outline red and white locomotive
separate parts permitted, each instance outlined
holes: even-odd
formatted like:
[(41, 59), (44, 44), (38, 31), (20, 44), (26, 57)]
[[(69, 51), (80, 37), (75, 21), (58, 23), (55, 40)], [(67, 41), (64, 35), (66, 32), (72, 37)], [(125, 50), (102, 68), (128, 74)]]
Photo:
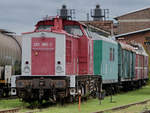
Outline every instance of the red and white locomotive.
[(47, 100), (52, 99), (55, 101), (59, 98), (67, 98), (72, 101), (78, 94), (80, 92), (82, 96), (87, 95), (96, 95), (96, 93), (100, 93), (101, 89), (102, 82), (101, 77), (93, 74), (93, 42), (91, 38), (87, 36), (86, 26), (76, 21), (69, 20), (65, 20), (58, 17), (53, 18), (40, 21), (37, 23), (35, 31), (26, 33), (23, 34), (22, 49), (22, 75), (16, 78), (17, 95), (25, 101), (30, 102), (37, 100)]

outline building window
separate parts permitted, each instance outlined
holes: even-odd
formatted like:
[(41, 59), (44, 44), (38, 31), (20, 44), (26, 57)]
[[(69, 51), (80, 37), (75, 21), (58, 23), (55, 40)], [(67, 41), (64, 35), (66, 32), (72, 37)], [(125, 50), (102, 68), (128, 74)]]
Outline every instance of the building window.
[(144, 44), (146, 45), (150, 45), (150, 37), (145, 37), (145, 41)]
[(66, 40), (66, 63), (71, 63), (71, 40)]
[(150, 37), (145, 37), (146, 42), (147, 41), (150, 41)]

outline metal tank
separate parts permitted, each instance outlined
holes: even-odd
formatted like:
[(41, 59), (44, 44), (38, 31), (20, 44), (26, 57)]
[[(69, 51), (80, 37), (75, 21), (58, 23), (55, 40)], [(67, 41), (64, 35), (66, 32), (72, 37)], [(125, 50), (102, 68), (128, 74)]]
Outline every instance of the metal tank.
[[(11, 65), (12, 67), (13, 73), (11, 74), (20, 74), (20, 69), (21, 65), (20, 67), (21, 61), (21, 37), (9, 35), (9, 34), (1, 32), (0, 35), (0, 65), (1, 69), (5, 67), (7, 65)], [(2, 71), (1, 72), (2, 74)]]

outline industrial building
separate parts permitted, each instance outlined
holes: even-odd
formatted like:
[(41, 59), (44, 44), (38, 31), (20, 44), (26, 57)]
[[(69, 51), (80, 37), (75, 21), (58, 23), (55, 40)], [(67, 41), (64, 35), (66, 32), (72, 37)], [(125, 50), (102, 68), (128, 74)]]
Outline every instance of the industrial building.
[(150, 8), (145, 8), (143, 9), (131, 12), (128, 13), (114, 18), (117, 22), (118, 26), (117, 24), (117, 28), (116, 33), (118, 34), (122, 34), (130, 32), (132, 32), (145, 29), (148, 28), (150, 28)]
[(148, 53), (150, 53), (149, 49), (150, 41), (150, 15), (149, 11), (150, 13), (150, 8), (146, 8), (139, 10), (128, 13), (115, 18), (114, 18), (117, 22), (116, 31), (115, 29), (117, 36), (116, 34), (116, 39), (120, 41), (131, 42), (137, 42), (143, 44), (145, 48), (146, 48), (148, 52), (149, 51)]

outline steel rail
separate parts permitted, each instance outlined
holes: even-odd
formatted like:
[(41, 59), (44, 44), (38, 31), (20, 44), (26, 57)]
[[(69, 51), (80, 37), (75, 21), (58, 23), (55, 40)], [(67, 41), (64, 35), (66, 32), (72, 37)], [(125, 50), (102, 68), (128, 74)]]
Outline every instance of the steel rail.
[[(134, 105), (140, 105), (140, 104), (144, 104), (150, 101), (150, 99), (139, 102), (136, 102), (137, 103), (127, 104), (127, 105), (119, 106), (119, 107), (110, 108), (110, 109), (102, 110), (102, 111), (93, 112), (93, 113), (104, 113), (109, 111), (117, 111), (117, 110), (122, 110), (122, 109), (125, 109), (129, 107), (134, 106)], [(143, 113), (147, 113), (147, 111)], [(149, 112), (148, 113), (149, 113)]]
[(20, 109), (19, 108), (15, 108), (13, 109), (1, 110), (0, 109), (0, 113), (15, 113), (19, 112)]

